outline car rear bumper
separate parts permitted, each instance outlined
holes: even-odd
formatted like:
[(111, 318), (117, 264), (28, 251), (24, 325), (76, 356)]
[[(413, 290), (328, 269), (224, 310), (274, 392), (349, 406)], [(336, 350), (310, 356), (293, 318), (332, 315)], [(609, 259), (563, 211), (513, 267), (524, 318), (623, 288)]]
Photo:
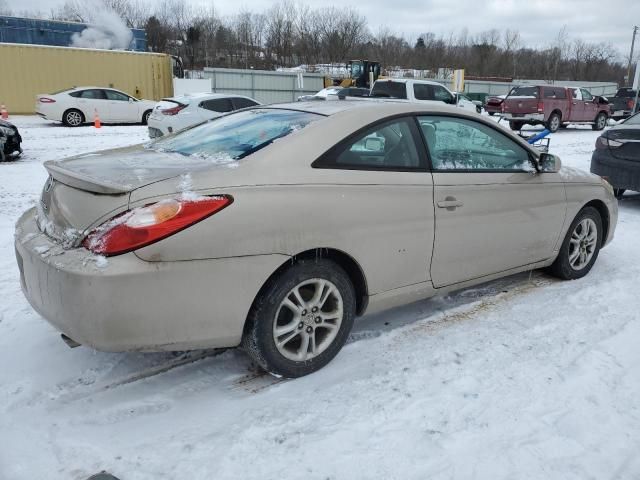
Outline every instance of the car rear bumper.
[(149, 126), (148, 129), (149, 137), (153, 139), (156, 138), (162, 137), (164, 135), (162, 131), (160, 129), (152, 127)]
[(35, 219), (35, 208), (24, 213), (16, 225), (15, 247), (23, 292), (33, 308), (58, 330), (77, 342), (105, 351), (152, 351), (228, 347), (237, 346), (240, 342), (246, 317), (256, 294), (266, 280), (288, 257), (284, 255), (266, 255), (179, 262), (147, 262), (130, 253), (106, 259), (92, 254), (83, 248), (64, 250), (38, 230)]
[(502, 115), (504, 119), (513, 121), (534, 122), (541, 123), (545, 121), (544, 114), (540, 113), (520, 114), (516, 114), (506, 113)]
[(620, 188), (637, 191), (640, 191), (640, 158), (637, 160), (631, 160), (619, 159), (612, 156), (608, 150), (595, 150), (592, 155), (590, 172), (607, 179), (607, 180), (614, 188)]

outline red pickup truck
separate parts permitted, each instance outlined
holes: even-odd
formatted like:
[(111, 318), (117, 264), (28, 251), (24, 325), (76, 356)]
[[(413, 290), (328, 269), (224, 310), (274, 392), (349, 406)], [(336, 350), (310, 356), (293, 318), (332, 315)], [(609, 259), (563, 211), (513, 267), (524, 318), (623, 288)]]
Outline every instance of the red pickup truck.
[(511, 130), (520, 130), (525, 123), (533, 125), (540, 124), (545, 125), (551, 132), (555, 132), (569, 123), (580, 124), (591, 124), (594, 130), (603, 130), (611, 114), (608, 102), (604, 97), (594, 96), (586, 89), (574, 87), (564, 87), (552, 85), (544, 85), (542, 86), (521, 86), (513, 88), (502, 104), (503, 118), (508, 119)]

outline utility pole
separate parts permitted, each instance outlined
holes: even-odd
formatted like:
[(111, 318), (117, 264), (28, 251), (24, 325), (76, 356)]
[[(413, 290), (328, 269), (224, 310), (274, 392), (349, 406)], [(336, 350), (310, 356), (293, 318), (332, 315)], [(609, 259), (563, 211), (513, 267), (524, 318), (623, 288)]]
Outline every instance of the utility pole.
[(630, 53), (629, 58), (627, 74), (627, 81), (630, 87), (632, 85), (631, 70), (633, 59), (634, 48), (636, 35), (638, 31), (639, 27), (638, 26), (634, 26)]

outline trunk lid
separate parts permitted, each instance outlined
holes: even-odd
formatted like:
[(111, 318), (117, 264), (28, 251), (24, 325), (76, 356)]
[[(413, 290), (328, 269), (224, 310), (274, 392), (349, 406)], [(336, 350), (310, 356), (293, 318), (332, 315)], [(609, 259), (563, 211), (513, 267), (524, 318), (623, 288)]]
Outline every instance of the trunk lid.
[(638, 161), (640, 158), (640, 126), (636, 125), (632, 126), (627, 126), (623, 125), (615, 126), (606, 133), (608, 139), (622, 143), (622, 145), (618, 147), (613, 147), (609, 146), (609, 150), (612, 156), (619, 159)]
[(38, 224), (41, 230), (55, 241), (66, 247), (76, 247), (87, 233), (101, 223), (128, 209), (130, 192), (153, 183), (202, 169), (211, 168), (211, 161), (193, 156), (186, 157), (179, 154), (153, 151), (140, 146), (136, 146), (76, 156), (62, 161), (49, 161), (44, 164), (50, 175), (43, 189), (38, 208)]

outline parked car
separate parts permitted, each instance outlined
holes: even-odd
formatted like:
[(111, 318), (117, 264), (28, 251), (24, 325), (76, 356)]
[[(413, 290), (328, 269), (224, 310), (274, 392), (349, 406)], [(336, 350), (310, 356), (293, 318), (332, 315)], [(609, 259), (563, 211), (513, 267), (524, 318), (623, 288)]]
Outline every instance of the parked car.
[(37, 312), (73, 341), (107, 351), (170, 350), (242, 346), (259, 365), (273, 374), (292, 377), (308, 374), (327, 364), (345, 344), (355, 317), (542, 266), (563, 280), (581, 278), (591, 270), (601, 248), (613, 239), (618, 208), (610, 185), (595, 175), (578, 171), (562, 172), (558, 157), (538, 152), (519, 137), (490, 120), (445, 104), (363, 101), (293, 103), (242, 110), (147, 144), (44, 163), (50, 175), (37, 206), (25, 212), (16, 224), (15, 245), (23, 292)]
[(198, 93), (163, 99), (154, 108), (148, 122), (149, 138), (154, 138), (173, 133), (183, 129), (223, 115), (236, 110), (261, 105), (257, 101), (249, 97), (237, 95), (230, 95), (215, 93)]
[(491, 116), (502, 112), (502, 104), (506, 96), (507, 95), (496, 95), (498, 96), (492, 95), (494, 96), (487, 96), (485, 100), (484, 106), (484, 110)]
[(456, 99), (456, 103), (458, 107), (465, 109), (469, 111), (474, 111), (479, 114), (482, 112), (482, 102), (478, 101), (473, 101), (463, 93), (457, 92), (453, 92)]
[(543, 125), (553, 133), (569, 123), (578, 124), (591, 124), (594, 130), (601, 130), (605, 128), (610, 114), (610, 110), (608, 102), (605, 98), (592, 95), (589, 91), (583, 88), (570, 88), (552, 85), (542, 86), (520, 86), (514, 88), (502, 103), (503, 117), (508, 120), (511, 130), (520, 130), (525, 124), (536, 125)]
[(0, 161), (12, 160), (18, 157), (22, 153), (21, 142), (22, 144), (22, 139), (17, 127), (13, 124), (5, 120), (0, 119)]
[(75, 87), (63, 91), (51, 94), (40, 94), (36, 96), (36, 113), (46, 119), (61, 122), (67, 126), (77, 127), (89, 122), (93, 122), (96, 111), (102, 123), (139, 123), (146, 124), (150, 114), (156, 102), (148, 100), (140, 100), (116, 89), (99, 87)]
[(456, 98), (453, 92), (437, 82), (425, 80), (407, 79), (379, 79), (374, 82), (370, 96), (380, 98), (389, 98), (399, 100), (406, 100), (410, 102), (437, 101), (452, 105), (456, 105)]
[(620, 124), (614, 126), (607, 130), (597, 139), (591, 161), (591, 172), (604, 178), (613, 186), (615, 195), (619, 197), (627, 190), (640, 191), (640, 113), (636, 113)]
[(640, 101), (638, 105), (634, 106), (636, 94), (636, 91), (631, 88), (621, 88), (617, 90), (616, 95), (607, 97), (608, 101), (610, 102), (611, 116), (614, 120), (621, 120), (628, 117), (634, 113), (640, 111)]
[(368, 97), (370, 92), (368, 88), (352, 87), (341, 87), (338, 86), (332, 87), (325, 88), (313, 95), (303, 95), (298, 97), (298, 101), (330, 100), (330, 99), (337, 100), (346, 97)]

